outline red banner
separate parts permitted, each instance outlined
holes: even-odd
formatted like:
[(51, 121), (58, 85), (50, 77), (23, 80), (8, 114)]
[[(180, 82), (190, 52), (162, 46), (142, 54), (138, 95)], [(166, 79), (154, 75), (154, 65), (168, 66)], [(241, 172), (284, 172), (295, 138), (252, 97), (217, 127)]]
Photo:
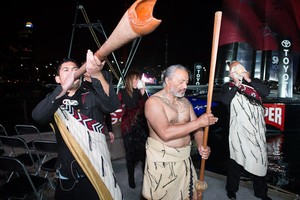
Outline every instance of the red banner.
[(112, 125), (117, 124), (115, 123), (121, 122), (122, 117), (123, 113), (123, 110), (121, 109), (117, 109), (119, 110), (114, 111), (116, 112), (110, 113), (111, 117), (111, 121)]
[(285, 117), (285, 104), (279, 103), (275, 103), (273, 104), (264, 104), (265, 108), (265, 120), (266, 124), (273, 126), (277, 128), (281, 131), (285, 130), (284, 129)]
[(300, 52), (300, 41), (299, 37), (300, 37), (298, 29), (297, 21), (300, 15), (298, 9), (298, 13), (293, 11), (291, 7), (299, 8), (300, 4), (300, 1), (294, 0), (253, 0), (253, 9), (255, 13), (259, 16), (260, 21), (264, 23), (266, 27), (268, 27), (274, 36), (279, 37), (288, 37), (292, 38), (292, 50), (295, 51)]
[(296, 0), (253, 0), (249, 1), (233, 0), (223, 0), (223, 16), (222, 18), (219, 45), (222, 45), (237, 42), (246, 42), (256, 50), (277, 50), (278, 46), (277, 37), (292, 37), (293, 51), (300, 52), (300, 33), (299, 29), (300, 21), (300, 1)]
[(246, 1), (234, 0), (223, 0), (223, 14), (220, 33), (219, 45), (229, 44), (235, 42), (246, 42), (251, 45), (253, 49), (260, 50), (277, 50), (277, 43), (276, 39), (272, 34), (269, 29), (265, 27), (265, 24), (261, 22), (256, 14), (252, 8), (250, 2)]

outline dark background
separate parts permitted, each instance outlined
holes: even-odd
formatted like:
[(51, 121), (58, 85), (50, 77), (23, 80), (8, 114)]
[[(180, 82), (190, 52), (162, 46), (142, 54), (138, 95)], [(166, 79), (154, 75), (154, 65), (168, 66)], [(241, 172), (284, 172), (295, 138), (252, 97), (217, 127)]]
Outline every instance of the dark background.
[[(11, 0), (1, 2), (0, 18), (1, 20), (0, 43), (0, 51), (6, 48), (17, 39), (18, 30), (24, 25), (26, 21), (31, 21), (34, 25), (36, 61), (37, 65), (46, 63), (53, 60), (58, 60), (68, 56), (69, 49), (77, 2), (83, 6), (91, 23), (101, 22), (107, 36), (109, 36), (127, 9), (135, 1), (131, 0), (97, 0), (76, 1), (70, 0), (57, 1)], [(215, 1), (205, 0), (187, 0), (183, 1), (165, 0), (157, 0), (153, 13), (154, 17), (162, 20), (160, 26), (153, 32), (143, 37), (139, 46), (132, 65), (137, 68), (146, 66), (153, 67), (164, 67), (171, 64), (179, 63), (192, 67), (195, 62), (200, 62), (207, 66), (210, 64), (210, 60), (214, 14), (221, 6), (220, 0)], [(97, 50), (97, 46), (87, 28), (76, 28), (73, 43), (71, 56), (80, 61), (85, 60), (85, 53), (87, 49)], [(120, 59), (128, 55), (131, 47), (130, 44), (116, 51), (117, 58)], [(83, 16), (80, 10), (78, 12), (77, 23), (85, 23)], [(98, 38), (101, 44), (105, 41), (105, 37), (99, 33)], [(166, 50), (166, 38), (168, 38), (168, 49)], [(166, 51), (169, 54), (166, 59)]]

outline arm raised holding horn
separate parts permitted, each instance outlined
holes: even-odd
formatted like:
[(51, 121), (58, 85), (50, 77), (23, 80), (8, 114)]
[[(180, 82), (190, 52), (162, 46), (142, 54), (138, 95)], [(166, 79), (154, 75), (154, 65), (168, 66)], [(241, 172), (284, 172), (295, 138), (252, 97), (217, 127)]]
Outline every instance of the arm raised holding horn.
[[(156, 29), (162, 21), (153, 17), (153, 9), (157, 0), (137, 0), (125, 13), (112, 33), (103, 45), (96, 51), (94, 55), (98, 58), (100, 62), (104, 61), (107, 55), (138, 37), (146, 35), (150, 33)], [(79, 78), (83, 74), (85, 73), (86, 69), (85, 63), (75, 74), (75, 78)]]
[[(73, 121), (73, 125), (78, 121), (74, 119), (74, 117), (63, 111), (58, 111), (55, 116), (55, 119), (62, 133), (64, 140), (72, 153), (95, 189), (100, 199), (111, 200), (109, 199), (121, 200), (122, 196), (120, 189), (113, 176), (113, 170), (111, 165), (109, 153), (106, 145), (93, 145), (93, 151), (90, 151), (91, 144), (82, 138), (83, 132), (91, 132), (80, 124), (66, 128), (63, 124), (63, 120), (68, 116), (68, 121)], [(152, 13), (156, 0), (137, 0), (124, 14), (117, 26), (107, 40), (94, 54), (89, 49), (87, 53), (87, 62), (78, 69), (75, 73), (74, 78), (77, 79), (86, 72), (93, 78), (97, 78), (101, 83), (103, 89), (107, 96), (113, 99), (114, 94), (110, 95), (112, 88), (103, 75), (102, 69), (104, 65), (107, 54), (108, 55), (117, 49), (136, 38), (150, 33), (157, 28), (161, 21), (152, 17)], [(99, 137), (92, 141), (96, 142), (94, 143), (105, 140), (102, 134), (90, 134)], [(99, 157), (98, 153), (104, 154), (101, 156), (104, 161), (99, 163)], [(105, 169), (105, 176), (103, 176), (103, 169)], [(72, 131), (72, 135), (68, 133)]]
[[(123, 196), (114, 174), (109, 150), (106, 142), (104, 116), (114, 111), (121, 106), (113, 86), (111, 74), (109, 72), (102, 70), (104, 65), (106, 56), (116, 49), (137, 37), (147, 34), (154, 30), (158, 25), (160, 21), (153, 19), (151, 10), (156, 2), (152, 0), (145, 0), (143, 1), (136, 1), (124, 15), (112, 34), (101, 48), (95, 54), (88, 49), (86, 57), (86, 63), (79, 69), (76, 61), (70, 58), (62, 60), (58, 65), (57, 74), (54, 79), (58, 84), (56, 88), (51, 92), (33, 109), (32, 114), (33, 119), (39, 123), (44, 124), (49, 123), (55, 133), (58, 146), (57, 167), (56, 172), (58, 176), (57, 186), (55, 190), (55, 195), (56, 199), (61, 199), (65, 198), (75, 200), (90, 199), (123, 200)], [(85, 81), (80, 81), (79, 79), (84, 73)]]

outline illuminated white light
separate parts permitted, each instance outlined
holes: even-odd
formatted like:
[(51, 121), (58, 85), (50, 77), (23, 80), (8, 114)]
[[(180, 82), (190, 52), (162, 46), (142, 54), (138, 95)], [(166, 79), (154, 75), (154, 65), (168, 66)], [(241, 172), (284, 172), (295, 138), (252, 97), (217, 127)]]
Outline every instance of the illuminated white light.
[(33, 28), (33, 24), (30, 22), (26, 22), (26, 25), (24, 25), (28, 28)]

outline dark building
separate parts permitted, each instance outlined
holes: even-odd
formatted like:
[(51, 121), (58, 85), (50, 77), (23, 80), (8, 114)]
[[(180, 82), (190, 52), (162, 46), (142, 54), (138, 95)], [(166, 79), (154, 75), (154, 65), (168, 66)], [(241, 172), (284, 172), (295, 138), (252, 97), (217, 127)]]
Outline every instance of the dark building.
[(34, 45), (35, 47), (34, 36), (34, 28), (32, 23), (30, 22), (26, 22), (25, 26), (24, 26), (19, 30), (18, 37), (17, 45), (18, 53), (17, 74), (19, 81), (24, 82), (35, 82), (37, 79), (38, 74), (34, 62), (34, 56), (35, 52)]
[(0, 82), (9, 83), (25, 83), (36, 82), (38, 74), (38, 70), (36, 69), (34, 60), (35, 54), (35, 40), (33, 24), (31, 22), (27, 22), (24, 24), (22, 24), (15, 36), (5, 45), (1, 48), (0, 55)]

